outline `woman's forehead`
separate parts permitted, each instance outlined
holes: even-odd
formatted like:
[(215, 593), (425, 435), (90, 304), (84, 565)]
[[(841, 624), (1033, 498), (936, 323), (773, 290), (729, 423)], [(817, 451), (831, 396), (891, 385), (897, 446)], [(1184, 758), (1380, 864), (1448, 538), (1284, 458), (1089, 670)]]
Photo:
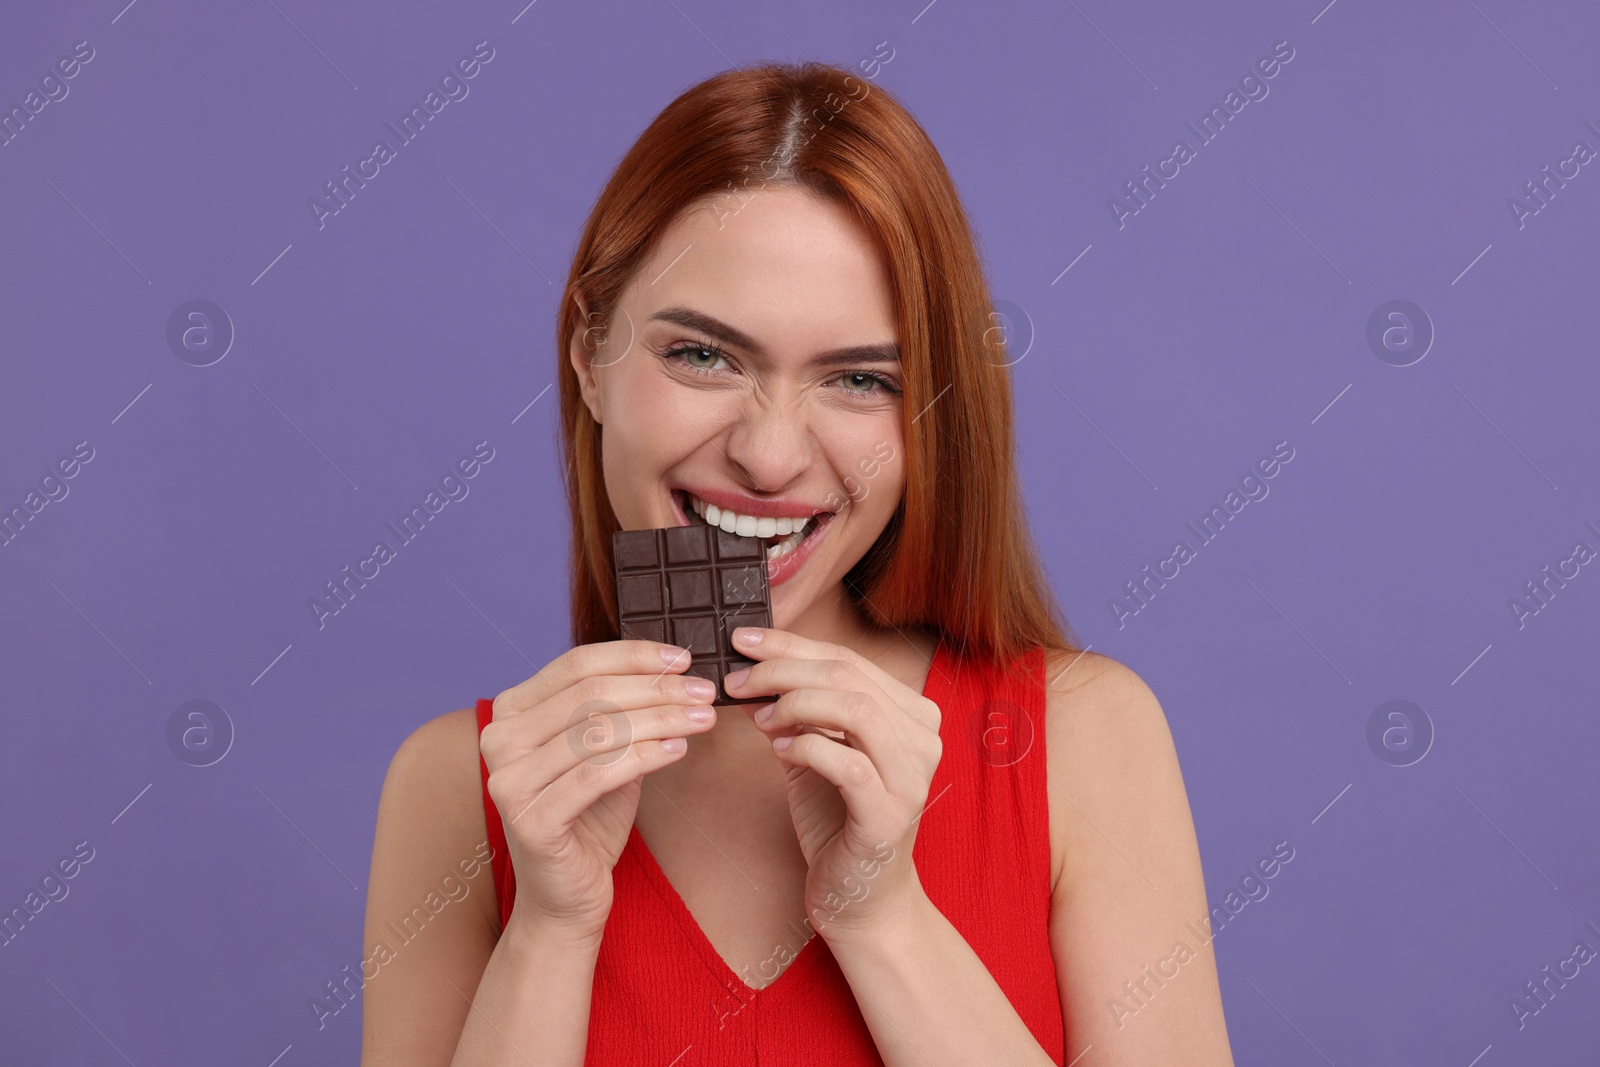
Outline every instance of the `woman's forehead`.
[(804, 338), (807, 349), (895, 340), (894, 298), (883, 256), (869, 235), (845, 206), (790, 188), (756, 189), (738, 213), (721, 217), (703, 208), (687, 211), (665, 230), (623, 297), (635, 321), (644, 322), (663, 308), (688, 306), (736, 327), (752, 339), (777, 346), (787, 338)]

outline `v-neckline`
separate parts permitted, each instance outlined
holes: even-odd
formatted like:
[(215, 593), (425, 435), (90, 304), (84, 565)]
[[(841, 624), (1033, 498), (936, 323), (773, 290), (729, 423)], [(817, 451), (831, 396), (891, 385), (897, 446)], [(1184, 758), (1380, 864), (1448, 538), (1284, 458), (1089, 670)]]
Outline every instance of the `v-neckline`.
[[(722, 957), (663, 870), (634, 824), (630, 828), (626, 849), (632, 850), (647, 880), (672, 913), (680, 928), (725, 988), (735, 989), (744, 1001), (771, 989), (797, 969), (808, 957), (807, 951), (821, 936), (813, 932), (794, 954), (794, 958), (771, 982), (761, 987), (750, 986)], [(935, 681), (946, 677), (941, 667), (949, 664), (945, 642), (942, 636), (936, 642), (921, 695), (938, 703), (944, 689)], [(950, 717), (941, 715), (941, 741), (948, 743), (945, 726)]]

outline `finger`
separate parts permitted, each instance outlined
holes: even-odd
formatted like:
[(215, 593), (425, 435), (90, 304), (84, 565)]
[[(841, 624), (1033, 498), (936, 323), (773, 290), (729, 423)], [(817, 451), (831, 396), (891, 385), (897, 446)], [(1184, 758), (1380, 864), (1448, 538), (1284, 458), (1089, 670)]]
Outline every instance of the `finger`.
[[(597, 768), (628, 762), (641, 746), (659, 745), (662, 740), (680, 739), (709, 730), (716, 722), (716, 711), (708, 706), (690, 707), (662, 705), (623, 713), (601, 714), (576, 722), (570, 729), (533, 751), (490, 771), (490, 783), (499, 782), (506, 788), (515, 783), (516, 794), (529, 799), (540, 794), (584, 763)], [(705, 717), (693, 718), (690, 713), (708, 713)], [(527, 800), (517, 803), (519, 810)]]
[(568, 827), (601, 797), (652, 771), (657, 770), (682, 757), (688, 749), (682, 737), (675, 739), (681, 748), (666, 746), (661, 739), (642, 739), (627, 745), (616, 760), (606, 763), (579, 762), (552, 780), (546, 781), (545, 769), (518, 764), (491, 775), (489, 782), (490, 793), (508, 829), (523, 818), (553, 834)]
[[(743, 654), (762, 662), (784, 658), (807, 660), (838, 660), (847, 663), (878, 687), (880, 693), (895, 706), (901, 708), (924, 725), (938, 729), (938, 706), (918, 692), (912, 690), (868, 658), (845, 646), (804, 637), (785, 630), (755, 627), (738, 627), (732, 636), (735, 646)], [(752, 645), (746, 641), (747, 634), (759, 635), (759, 640)], [(744, 691), (756, 693), (755, 687)]]
[(577, 645), (549, 662), (531, 677), (503, 692), (494, 699), (495, 718), (527, 710), (586, 677), (597, 675), (645, 675), (651, 677), (679, 673), (690, 664), (690, 654), (684, 649), (651, 641), (635, 640), (618, 640)]
[(600, 675), (583, 678), (538, 704), (536, 711), (497, 716), (480, 731), (480, 749), (490, 770), (532, 751), (579, 722), (597, 715), (648, 709), (665, 703), (686, 706), (709, 704), (716, 696), (716, 684), (704, 679), (671, 674), (653, 678), (638, 674), (621, 676)]
[(735, 672), (723, 680), (731, 695), (749, 694), (757, 695), (783, 694), (799, 688), (814, 688), (838, 693), (859, 692), (890, 706), (899, 707), (876, 682), (855, 664), (843, 659), (799, 659), (786, 657), (757, 662), (742, 672)]
[(550, 769), (548, 775), (552, 780), (579, 763), (606, 764), (620, 760), (628, 746), (639, 741), (684, 737), (709, 731), (718, 719), (715, 708), (703, 704), (692, 706), (662, 705), (633, 711), (608, 713), (592, 712), (545, 745), (538, 754)]
[(799, 733), (783, 744), (784, 738), (774, 739), (774, 751), (780, 761), (788, 765), (809, 768), (837, 787), (849, 810), (857, 822), (866, 826), (888, 825), (893, 821), (888, 814), (890, 802), (885, 785), (872, 761), (864, 752), (817, 733)]
[(841, 731), (846, 742), (866, 754), (889, 789), (896, 791), (914, 788), (918, 775), (908, 745), (882, 708), (863, 693), (803, 688), (790, 691), (773, 703), (766, 719), (755, 719), (756, 726), (771, 737), (796, 734), (801, 726)]

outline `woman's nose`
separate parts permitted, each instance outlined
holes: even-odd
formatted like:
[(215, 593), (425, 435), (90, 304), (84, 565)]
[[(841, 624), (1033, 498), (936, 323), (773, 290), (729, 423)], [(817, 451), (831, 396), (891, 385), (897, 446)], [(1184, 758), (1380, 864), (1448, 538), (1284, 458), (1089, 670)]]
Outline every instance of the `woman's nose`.
[(728, 459), (743, 472), (752, 488), (774, 491), (790, 484), (814, 463), (814, 443), (807, 411), (802, 405), (789, 405), (756, 401), (740, 414), (728, 436)]

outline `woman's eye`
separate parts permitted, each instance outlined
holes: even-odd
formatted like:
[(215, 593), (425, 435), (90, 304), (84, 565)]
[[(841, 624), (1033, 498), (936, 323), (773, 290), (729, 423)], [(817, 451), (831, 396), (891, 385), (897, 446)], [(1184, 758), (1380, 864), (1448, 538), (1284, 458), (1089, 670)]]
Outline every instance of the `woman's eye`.
[[(839, 379), (845, 383), (847, 391), (853, 391), (867, 395), (876, 392), (899, 395), (901, 391), (889, 377), (873, 372), (845, 372)], [(856, 388), (857, 384), (864, 387)]]
[[(661, 354), (665, 359), (680, 361), (686, 368), (701, 374), (720, 374), (723, 364), (729, 361), (727, 354), (717, 346), (703, 343), (685, 343), (672, 346)], [(895, 396), (901, 395), (901, 389), (891, 378), (873, 371), (844, 371), (834, 380), (843, 384), (845, 391), (854, 392), (866, 398), (884, 394)]]
[(689, 368), (699, 371), (710, 371), (716, 369), (717, 361), (723, 358), (723, 353), (717, 348), (701, 344), (681, 344), (670, 349), (664, 354), (667, 359), (680, 359)]

